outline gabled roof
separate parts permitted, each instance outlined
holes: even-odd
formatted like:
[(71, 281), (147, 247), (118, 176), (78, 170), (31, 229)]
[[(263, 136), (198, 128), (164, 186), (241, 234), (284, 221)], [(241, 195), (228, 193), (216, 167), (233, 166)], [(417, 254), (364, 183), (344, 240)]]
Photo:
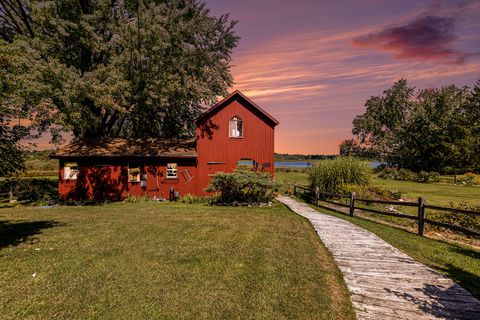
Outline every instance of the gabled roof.
[(253, 108), (257, 110), (265, 119), (272, 123), (273, 127), (279, 124), (279, 121), (277, 120), (263, 109), (251, 100), (238, 90), (235, 90), (226, 97), (211, 107), (209, 108), (196, 119), (196, 123), (202, 120), (219, 111), (231, 101), (235, 99), (239, 99), (245, 102)]
[(195, 139), (181, 140), (169, 140), (157, 138), (137, 139), (110, 138), (92, 139), (83, 139), (73, 142), (54, 151), (50, 156), (51, 158), (74, 157), (184, 157), (191, 158), (197, 157), (195, 145)]

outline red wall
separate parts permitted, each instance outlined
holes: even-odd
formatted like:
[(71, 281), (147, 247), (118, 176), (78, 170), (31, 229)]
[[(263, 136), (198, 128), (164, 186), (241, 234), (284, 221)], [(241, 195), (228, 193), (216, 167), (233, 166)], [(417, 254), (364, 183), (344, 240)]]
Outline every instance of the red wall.
[[(240, 97), (234, 97), (234, 99), (228, 101), (209, 117), (198, 122), (197, 135), (198, 169), (197, 194), (204, 194), (203, 189), (207, 186), (210, 179), (210, 175), (218, 171), (229, 172), (233, 171), (236, 167), (237, 163), (240, 159), (252, 159), (259, 163), (258, 170), (269, 172), (273, 177), (274, 171), (274, 124), (269, 121), (255, 108), (245, 101)], [(229, 121), (236, 116), (243, 120), (243, 138), (230, 138), (228, 130), (229, 128)], [(270, 167), (266, 168), (262, 168), (262, 163), (270, 163)], [(208, 162), (224, 162), (220, 164), (208, 164)]]
[[(76, 158), (76, 159), (60, 160), (59, 179), (59, 194), (61, 198), (75, 200), (87, 199), (98, 200), (106, 199), (117, 200), (123, 199), (130, 195), (135, 196), (143, 196), (164, 198), (168, 199), (170, 187), (174, 187), (174, 191), (179, 191), (181, 195), (196, 192), (196, 159), (147, 159), (131, 161), (127, 158), (112, 159), (99, 158), (95, 159)], [(140, 182), (128, 182), (128, 163), (134, 164), (140, 166), (141, 172), (147, 174), (147, 184), (145, 188), (141, 187)], [(75, 180), (63, 180), (63, 168), (65, 162), (77, 162), (79, 166), (79, 177)], [(166, 179), (166, 164), (175, 161), (178, 165), (178, 179)], [(188, 169), (193, 179), (188, 183), (184, 171)]]
[[(100, 200), (106, 198), (116, 200), (123, 199), (129, 195), (169, 198), (169, 190), (171, 186), (183, 196), (188, 193), (202, 195), (210, 180), (210, 175), (220, 171), (230, 172), (235, 169), (239, 160), (244, 159), (251, 159), (258, 163), (258, 171), (269, 172), (273, 177), (274, 171), (274, 128), (276, 124), (239, 95), (234, 95), (215, 108), (197, 123), (197, 148), (198, 158), (156, 158), (107, 158), (103, 157), (93, 158), (60, 158), (59, 183), (59, 195), (65, 199), (96, 199)], [(128, 162), (138, 164), (147, 175), (147, 188), (142, 188), (139, 183), (128, 182)], [(65, 162), (78, 162), (80, 169), (80, 174), (77, 180), (63, 180), (63, 166)], [(243, 138), (230, 138), (228, 134), (229, 122), (235, 116), (243, 119)], [(166, 165), (170, 162), (178, 163), (178, 179), (166, 179)], [(188, 169), (193, 179), (187, 183), (187, 177), (181, 173)], [(263, 167), (264, 162), (271, 165)], [(208, 164), (215, 161), (217, 164)]]

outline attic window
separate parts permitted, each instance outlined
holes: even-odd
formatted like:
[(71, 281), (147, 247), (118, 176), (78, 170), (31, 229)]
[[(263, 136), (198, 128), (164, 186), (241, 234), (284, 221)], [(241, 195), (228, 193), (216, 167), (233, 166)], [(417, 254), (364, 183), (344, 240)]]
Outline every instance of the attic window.
[(242, 138), (243, 136), (243, 122), (240, 118), (235, 116), (229, 122), (229, 137), (236, 138)]
[(78, 169), (78, 164), (75, 162), (66, 162), (64, 165), (64, 180), (77, 180), (79, 170)]

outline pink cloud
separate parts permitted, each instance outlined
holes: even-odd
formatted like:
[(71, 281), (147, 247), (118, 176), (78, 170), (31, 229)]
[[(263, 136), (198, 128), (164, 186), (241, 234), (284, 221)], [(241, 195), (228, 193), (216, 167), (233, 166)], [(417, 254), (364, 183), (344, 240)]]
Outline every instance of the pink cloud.
[(457, 21), (453, 17), (443, 16), (423, 15), (405, 24), (386, 28), (380, 31), (357, 37), (353, 39), (353, 44), (358, 47), (369, 48), (393, 52), (396, 59), (408, 59), (420, 61), (438, 61), (444, 63), (463, 64), (471, 54), (458, 50), (454, 48), (454, 42), (458, 38), (455, 32)]

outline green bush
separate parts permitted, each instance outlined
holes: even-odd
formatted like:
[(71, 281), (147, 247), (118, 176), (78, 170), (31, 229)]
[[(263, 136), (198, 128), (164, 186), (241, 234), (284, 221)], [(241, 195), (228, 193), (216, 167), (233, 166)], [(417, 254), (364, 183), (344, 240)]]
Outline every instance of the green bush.
[(480, 175), (478, 174), (472, 173), (470, 172), (465, 174), (457, 180), (457, 184), (470, 185), (468, 186), (476, 185), (480, 185)]
[(398, 173), (397, 169), (389, 167), (385, 167), (378, 171), (378, 177), (387, 180), (397, 180), (398, 178)]
[(389, 198), (396, 200), (402, 199), (405, 195), (401, 191), (397, 190), (388, 190), (389, 196)]
[(47, 179), (34, 179), (10, 179), (0, 182), (0, 193), (4, 194), (12, 191), (14, 198), (20, 201), (44, 204), (42, 203), (55, 202), (58, 200), (58, 181)]
[(390, 193), (388, 190), (381, 187), (369, 185), (367, 185), (343, 184), (339, 189), (338, 193), (346, 195), (352, 192), (356, 192), (356, 197), (359, 198), (377, 200), (390, 200)]
[[(480, 217), (459, 213), (439, 211), (427, 210), (426, 218), (436, 221), (446, 223), (476, 230), (480, 230)], [(460, 209), (480, 212), (480, 207), (473, 207), (469, 205), (465, 204), (456, 205), (451, 203), (449, 207)], [(442, 229), (441, 227), (431, 226), (429, 227), (435, 230)]]
[(268, 173), (260, 173), (252, 171), (242, 170), (237, 169), (232, 173), (226, 173), (220, 172), (213, 175), (209, 184), (205, 191), (219, 193), (217, 203), (232, 204), (240, 203), (245, 204), (256, 204), (269, 202), (273, 199), (274, 187), (274, 183)]
[(390, 167), (385, 167), (378, 171), (378, 177), (383, 179), (390, 180), (396, 180), (416, 182), (427, 183), (440, 182), (440, 174), (436, 172), (429, 172), (421, 171), (417, 173), (407, 169), (403, 168), (398, 169)]
[(396, 180), (407, 181), (415, 181), (417, 178), (417, 174), (412, 171), (407, 169), (402, 168), (398, 170), (398, 172)]
[(215, 197), (207, 196), (198, 196), (188, 193), (180, 198), (179, 201), (180, 203), (191, 204), (195, 204), (210, 203), (214, 201), (215, 199)]
[(349, 184), (358, 185), (368, 185), (371, 174), (371, 169), (368, 163), (352, 157), (339, 157), (329, 160), (324, 160), (317, 162), (315, 166), (310, 169), (309, 180), (311, 188), (319, 187), (320, 192), (337, 192), (341, 190), (342, 186)]
[(129, 195), (122, 201), (125, 203), (136, 203), (151, 202), (152, 200), (152, 199), (146, 196), (130, 195)]
[(421, 171), (417, 174), (415, 182), (416, 181), (417, 182), (425, 183), (429, 183), (438, 182), (440, 178), (440, 176), (438, 173), (434, 172), (429, 172)]

